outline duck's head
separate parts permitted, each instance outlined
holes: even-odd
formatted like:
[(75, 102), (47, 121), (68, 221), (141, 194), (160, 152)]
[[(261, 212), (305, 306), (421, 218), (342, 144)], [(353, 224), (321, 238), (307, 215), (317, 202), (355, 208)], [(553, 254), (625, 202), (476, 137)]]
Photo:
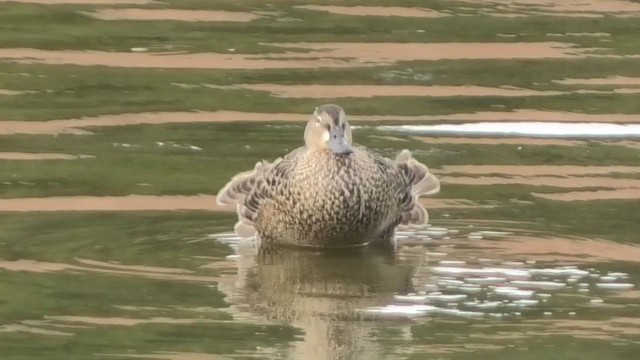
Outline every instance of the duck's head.
[(325, 104), (316, 108), (308, 122), (305, 131), (304, 137), (307, 148), (321, 150), (329, 150), (336, 154), (347, 155), (353, 152), (352, 146), (352, 136), (350, 127), (347, 121), (345, 112), (340, 106), (332, 104)]

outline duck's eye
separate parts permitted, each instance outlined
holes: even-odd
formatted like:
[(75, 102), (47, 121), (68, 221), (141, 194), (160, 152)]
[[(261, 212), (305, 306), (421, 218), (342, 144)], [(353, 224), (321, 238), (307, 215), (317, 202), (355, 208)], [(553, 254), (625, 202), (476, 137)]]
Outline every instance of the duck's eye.
[(318, 124), (322, 122), (322, 118), (320, 116), (316, 116), (315, 119)]

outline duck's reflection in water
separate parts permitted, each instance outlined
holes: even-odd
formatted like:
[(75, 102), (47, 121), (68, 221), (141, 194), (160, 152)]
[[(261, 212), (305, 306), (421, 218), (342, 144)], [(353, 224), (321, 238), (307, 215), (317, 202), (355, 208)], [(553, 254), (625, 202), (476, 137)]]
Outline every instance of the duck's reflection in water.
[[(267, 322), (291, 325), (304, 331), (299, 340), (269, 351), (293, 359), (373, 359), (406, 358), (407, 354), (466, 351), (475, 346), (503, 348), (502, 335), (513, 336), (512, 322), (527, 330), (518, 332), (522, 345), (548, 335), (587, 336), (594, 339), (611, 338), (629, 330), (620, 326), (622, 300), (616, 297), (621, 292), (632, 292), (624, 296), (634, 296), (635, 282), (633, 275), (609, 264), (637, 259), (638, 249), (634, 246), (585, 238), (565, 237), (541, 232), (521, 235), (499, 229), (465, 231), (432, 227), (428, 229), (400, 231), (396, 236), (399, 247), (393, 251), (374, 248), (319, 252), (280, 248), (257, 248), (253, 242), (231, 242), (237, 252), (231, 273), (220, 280), (219, 289), (225, 293), (235, 320), (253, 323)], [(418, 321), (431, 334), (415, 337), (413, 321), (381, 325), (378, 321), (399, 318)], [(595, 312), (611, 326), (595, 332), (591, 317)], [(480, 340), (476, 335), (488, 326), (498, 337)], [(439, 327), (444, 323), (453, 332), (443, 333)], [(637, 317), (624, 317), (625, 322), (637, 323)]]
[(238, 244), (238, 275), (225, 277), (218, 287), (228, 295), (227, 301), (236, 304), (232, 308), (236, 319), (249, 316), (251, 321), (262, 320), (295, 326), (304, 332), (300, 341), (294, 342), (286, 352), (289, 359), (378, 359), (379, 345), (370, 340), (373, 326), (362, 309), (386, 305), (392, 302), (394, 294), (412, 292), (412, 265), (406, 261), (399, 265), (392, 251), (370, 248), (319, 252), (286, 248), (253, 248), (249, 245)]

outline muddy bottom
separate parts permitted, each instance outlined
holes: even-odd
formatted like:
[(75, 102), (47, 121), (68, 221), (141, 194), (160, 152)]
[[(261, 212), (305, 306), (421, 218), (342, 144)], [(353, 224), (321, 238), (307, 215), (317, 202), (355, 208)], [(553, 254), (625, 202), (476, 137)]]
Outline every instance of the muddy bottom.
[(65, 65), (158, 68), (242, 69), (337, 68), (388, 65), (403, 61), (433, 61), (447, 59), (508, 59), (583, 58), (591, 55), (586, 54), (587, 49), (582, 49), (570, 43), (554, 42), (504, 43), (350, 43), (320, 42), (316, 43), (270, 43), (264, 44), (289, 51), (283, 53), (247, 54), (203, 53), (135, 53), (67, 50), (63, 51), (12, 48), (0, 49), (0, 59), (27, 64), (50, 64)]
[(72, 160), (93, 158), (93, 156), (80, 154), (80, 155), (63, 154), (53, 153), (31, 153), (9, 152), (0, 152), (0, 160)]
[(239, 88), (269, 92), (274, 96), (292, 98), (325, 98), (354, 97), (363, 98), (381, 96), (415, 96), (438, 97), (467, 96), (485, 96), (508, 97), (531, 96), (551, 96), (564, 94), (563, 92), (555, 91), (540, 91), (517, 88), (498, 88), (478, 86), (415, 86), (405, 85), (401, 86), (387, 85), (288, 85), (266, 84), (247, 84), (236, 86)]
[(245, 22), (260, 18), (256, 14), (244, 12), (213, 11), (201, 10), (156, 9), (155, 9), (101, 9), (91, 12), (85, 12), (84, 14), (97, 19), (104, 20), (147, 20), (151, 21), (156, 20), (189, 21), (211, 21), (234, 22)]
[[(310, 115), (303, 113), (258, 113), (220, 110), (212, 112), (208, 111), (178, 112), (154, 112), (111, 115), (42, 121), (0, 121), (0, 135), (17, 134), (43, 134), (54, 135), (63, 134), (88, 135), (93, 133), (83, 128), (122, 126), (142, 124), (195, 123), (202, 123), (263, 122), (303, 122)], [(511, 111), (490, 111), (436, 115), (419, 115), (415, 116), (399, 115), (349, 115), (349, 120), (366, 122), (371, 121), (416, 122), (455, 122), (459, 121), (478, 122), (491, 122), (495, 121), (506, 122), (516, 121), (555, 122), (568, 122), (633, 123), (638, 121), (639, 114), (591, 114), (563, 111), (550, 111), (526, 109), (516, 109)], [(410, 132), (412, 127), (406, 127)], [(501, 141), (512, 141), (507, 139)]]
[(449, 16), (448, 14), (436, 11), (436, 10), (425, 8), (415, 8), (384, 6), (332, 6), (310, 5), (295, 6), (302, 9), (322, 11), (335, 14), (359, 16), (380, 16), (385, 17), (389, 16), (410, 17), (424, 17), (431, 18)]
[(534, 0), (490, 0), (482, 3), (487, 7), (481, 10), (482, 14), (488, 15), (512, 17), (533, 16), (537, 15), (567, 17), (591, 17), (616, 16), (640, 16), (640, 5), (632, 1), (620, 0), (546, 0), (542, 1)]
[(26, 3), (41, 4), (52, 5), (61, 4), (59, 5), (68, 4), (80, 4), (103, 5), (111, 5), (132, 4), (139, 5), (153, 3), (156, 1), (150, 0), (0, 0), (0, 2), (9, 2)]

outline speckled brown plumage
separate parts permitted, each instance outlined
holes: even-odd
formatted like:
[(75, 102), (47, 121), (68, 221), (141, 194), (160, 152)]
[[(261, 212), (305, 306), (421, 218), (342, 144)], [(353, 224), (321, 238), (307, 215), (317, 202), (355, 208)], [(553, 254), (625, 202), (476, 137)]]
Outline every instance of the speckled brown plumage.
[[(218, 201), (222, 203), (237, 203), (239, 221), (236, 225), (236, 232), (246, 237), (257, 233), (263, 242), (306, 246), (325, 247), (356, 246), (378, 240), (387, 241), (392, 238), (396, 226), (401, 223), (425, 223), (428, 218), (426, 210), (417, 202), (417, 197), (426, 193), (436, 193), (439, 189), (439, 183), (426, 167), (412, 158), (410, 152), (405, 150), (394, 160), (382, 157), (361, 146), (352, 146), (351, 153), (337, 154), (330, 149), (306, 145), (271, 163), (259, 161), (254, 170), (236, 175), (218, 194)], [(329, 111), (323, 112), (339, 127), (335, 108), (329, 106)]]

